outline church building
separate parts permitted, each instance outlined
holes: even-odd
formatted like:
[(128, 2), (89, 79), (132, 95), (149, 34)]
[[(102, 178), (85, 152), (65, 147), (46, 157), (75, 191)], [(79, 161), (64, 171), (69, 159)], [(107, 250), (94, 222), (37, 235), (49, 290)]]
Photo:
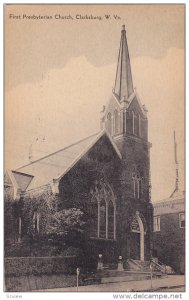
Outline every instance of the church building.
[[(46, 199), (52, 195), (60, 201), (57, 209), (72, 208), (80, 208), (86, 216), (89, 253), (93, 253), (95, 257), (102, 253), (104, 262), (111, 263), (116, 262), (121, 255), (124, 261), (131, 259), (139, 261), (149, 261), (152, 255), (153, 211), (150, 193), (151, 186), (150, 175), (150, 150), (151, 144), (148, 140), (148, 126), (147, 109), (141, 102), (135, 88), (134, 90), (125, 26), (122, 27), (121, 37), (114, 88), (108, 104), (101, 113), (100, 124), (101, 129), (99, 133), (88, 137), (73, 144), (12, 171), (7, 171), (5, 178), (5, 187), (12, 196), (13, 201), (24, 201), (25, 198), (33, 200), (45, 195)], [(36, 207), (30, 220), (38, 233), (45, 230), (45, 214), (41, 212), (40, 208)], [(24, 223), (25, 217), (20, 210), (20, 214), (16, 227), (19, 242), (27, 232)]]

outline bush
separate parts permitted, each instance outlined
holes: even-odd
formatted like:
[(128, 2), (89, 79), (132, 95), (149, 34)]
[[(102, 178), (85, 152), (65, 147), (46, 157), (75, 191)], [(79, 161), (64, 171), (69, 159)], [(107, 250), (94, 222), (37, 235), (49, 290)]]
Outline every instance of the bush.
[(75, 274), (75, 270), (77, 266), (77, 257), (73, 256), (65, 257), (23, 257), (5, 258), (5, 275), (8, 276), (15, 276), (17, 277), (27, 275), (35, 275), (48, 274), (52, 275), (53, 274)]
[(65, 256), (74, 256), (72, 255), (79, 257), (82, 255), (82, 251), (81, 249), (70, 246), (71, 247), (69, 247), (65, 250), (63, 251), (62, 255)]
[(10, 244), (6, 244), (5, 247), (5, 257), (31, 257), (35, 256), (39, 257), (43, 257), (45, 252), (45, 256), (50, 256), (48, 257), (59, 255), (59, 252), (62, 251), (62, 245), (60, 246), (57, 244), (52, 243), (47, 241), (40, 241), (42, 242), (36, 241), (32, 241), (26, 240), (28, 241), (23, 241), (20, 243)]

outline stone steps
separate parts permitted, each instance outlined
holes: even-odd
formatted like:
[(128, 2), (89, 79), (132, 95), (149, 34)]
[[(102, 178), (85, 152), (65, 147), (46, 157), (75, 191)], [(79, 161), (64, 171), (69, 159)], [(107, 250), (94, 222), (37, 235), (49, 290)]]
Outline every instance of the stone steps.
[[(106, 283), (121, 282), (134, 281), (150, 279), (152, 275), (153, 278), (157, 278), (162, 276), (162, 274), (160, 271), (156, 271), (154, 270), (151, 275), (150, 263), (149, 261), (144, 261), (134, 260), (130, 259), (123, 263), (124, 269), (122, 270), (118, 270), (118, 264), (106, 265), (103, 266), (103, 270), (100, 270), (95, 273), (95, 280), (99, 282), (100, 283)], [(87, 282), (90, 284), (89, 282), (90, 280)]]
[[(96, 275), (101, 283), (121, 282), (134, 281), (149, 279), (151, 278), (151, 274), (150, 272), (138, 271), (124, 271), (108, 270), (105, 270), (98, 272)], [(153, 278), (161, 277), (162, 274), (158, 272), (153, 272), (152, 277), (153, 275)]]
[(151, 272), (150, 271), (150, 261), (142, 261), (138, 260), (128, 259), (127, 262), (127, 269), (132, 270), (147, 271)]

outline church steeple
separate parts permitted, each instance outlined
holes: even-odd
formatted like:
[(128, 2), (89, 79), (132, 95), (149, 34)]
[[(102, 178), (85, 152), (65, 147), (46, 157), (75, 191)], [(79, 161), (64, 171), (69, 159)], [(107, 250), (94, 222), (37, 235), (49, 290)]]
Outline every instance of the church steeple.
[(142, 105), (136, 90), (133, 89), (132, 77), (131, 70), (130, 61), (127, 43), (125, 26), (123, 26), (121, 33), (121, 37), (119, 53), (118, 61), (115, 84), (112, 95), (107, 106), (102, 109), (101, 114), (101, 128), (106, 129), (109, 134), (115, 139), (119, 139), (126, 136), (138, 138), (147, 141), (148, 139), (148, 126), (147, 111), (144, 105)]
[(127, 42), (126, 35), (125, 25), (123, 25), (121, 33), (121, 37), (119, 53), (118, 60), (116, 76), (114, 90), (114, 92), (120, 102), (124, 99), (126, 101), (133, 92), (133, 87), (131, 70), (129, 54)]

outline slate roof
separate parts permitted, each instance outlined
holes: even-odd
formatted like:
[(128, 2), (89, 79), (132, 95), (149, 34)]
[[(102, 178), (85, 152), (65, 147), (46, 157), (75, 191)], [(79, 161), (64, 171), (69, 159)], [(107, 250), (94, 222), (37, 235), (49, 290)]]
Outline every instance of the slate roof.
[(53, 179), (57, 179), (65, 175), (76, 163), (85, 153), (87, 153), (90, 148), (104, 135), (108, 136), (109, 139), (114, 149), (117, 153), (117, 154), (121, 159), (121, 154), (112, 139), (106, 131), (101, 131), (101, 132), (90, 136), (62, 149), (51, 154), (41, 158), (17, 169), (16, 172), (27, 174), (33, 176), (33, 178), (30, 183), (26, 190), (32, 190), (50, 183)]

